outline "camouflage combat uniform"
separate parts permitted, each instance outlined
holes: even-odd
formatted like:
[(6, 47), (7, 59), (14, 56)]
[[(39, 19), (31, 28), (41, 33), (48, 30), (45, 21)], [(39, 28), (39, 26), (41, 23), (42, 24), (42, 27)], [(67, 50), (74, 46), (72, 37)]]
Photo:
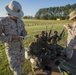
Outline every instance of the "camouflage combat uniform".
[(9, 64), (11, 69), (14, 73), (14, 75), (21, 75), (21, 73), (24, 63), (25, 57), (24, 59), (25, 56), (24, 47), (22, 39), (21, 39), (18, 41), (12, 40), (12, 36), (14, 35), (21, 36), (25, 36), (26, 34), (26, 30), (24, 29), (24, 25), (23, 21), (22, 21), (19, 19), (17, 19), (17, 23), (13, 20), (8, 17), (4, 17), (6, 18), (1, 19), (0, 24), (0, 41), (4, 42), (6, 47), (6, 52), (8, 59)]
[(35, 43), (36, 42), (32, 42), (30, 46), (30, 54), (37, 57), (38, 56), (40, 51), (41, 51), (42, 47), (42, 46), (41, 42)]
[(43, 48), (46, 48), (47, 42), (47, 37), (45, 35), (44, 37), (40, 37), (40, 41), (41, 43)]
[(30, 46), (30, 53), (31, 57), (34, 61), (32, 64), (31, 62), (32, 70), (35, 74), (35, 69), (39, 67), (37, 65), (38, 63), (38, 57), (39, 57), (41, 52), (40, 52), (42, 48), (42, 46), (40, 42), (37, 43), (33, 42), (32, 42)]
[(75, 21), (71, 29), (69, 30), (68, 31), (67, 43), (67, 47), (66, 52), (68, 58), (72, 58), (73, 54), (73, 50), (76, 43), (76, 23)]

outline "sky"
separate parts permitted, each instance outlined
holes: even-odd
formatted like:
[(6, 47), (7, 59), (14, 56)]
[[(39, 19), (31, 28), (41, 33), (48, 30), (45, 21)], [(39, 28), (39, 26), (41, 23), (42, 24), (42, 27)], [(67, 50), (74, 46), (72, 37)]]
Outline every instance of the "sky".
[[(23, 11), (25, 16), (29, 16), (27, 15), (32, 16), (34, 16), (39, 9), (42, 8), (54, 7), (58, 6), (56, 7), (60, 6), (64, 6), (68, 4), (72, 4), (71, 5), (76, 3), (76, 0), (15, 0), (17, 1), (21, 4), (22, 8)], [(0, 0), (0, 17), (5, 17), (6, 15), (6, 13), (5, 6), (11, 2), (13, 0)]]

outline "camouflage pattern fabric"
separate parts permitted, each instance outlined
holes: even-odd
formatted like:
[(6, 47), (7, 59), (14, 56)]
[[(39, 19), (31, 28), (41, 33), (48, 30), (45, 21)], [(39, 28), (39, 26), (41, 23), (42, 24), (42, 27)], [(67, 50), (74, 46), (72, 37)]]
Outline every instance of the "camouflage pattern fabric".
[(24, 50), (25, 52), (23, 43), (22, 39), (18, 41), (16, 41), (12, 40), (12, 36), (14, 35), (21, 36), (26, 36), (26, 30), (25, 30), (23, 21), (22, 21), (19, 19), (17, 19), (17, 23), (8, 17), (4, 17), (6, 18), (1, 19), (0, 24), (0, 41), (4, 42), (6, 47), (6, 52), (8, 59), (9, 65), (11, 69), (14, 73), (14, 75), (21, 75), (22, 69), (24, 65), (25, 61), (25, 53)]
[(40, 37), (40, 41), (43, 48), (46, 48), (47, 43), (47, 39), (45, 35), (44, 37)]
[(33, 57), (34, 56), (38, 57), (39, 53), (40, 52), (42, 48), (42, 45), (39, 41), (38, 43), (32, 42), (30, 46), (30, 53)]
[(76, 23), (75, 21), (71, 29), (69, 30), (68, 31), (67, 43), (67, 47), (66, 52), (68, 58), (72, 58), (73, 54), (73, 50), (75, 45), (76, 45)]
[(30, 49), (29, 54), (30, 52), (31, 57), (34, 61), (35, 62), (31, 63), (32, 68), (32, 72), (35, 73), (35, 69), (39, 68), (38, 67), (38, 60), (39, 62), (38, 57), (39, 57), (41, 53), (40, 54), (42, 47), (41, 42), (36, 42), (38, 43), (32, 42), (30, 45)]

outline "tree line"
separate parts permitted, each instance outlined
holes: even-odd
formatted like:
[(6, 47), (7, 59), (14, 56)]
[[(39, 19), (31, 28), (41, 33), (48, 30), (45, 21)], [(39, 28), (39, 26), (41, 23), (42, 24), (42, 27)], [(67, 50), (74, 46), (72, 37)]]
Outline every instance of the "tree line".
[(34, 17), (32, 16), (24, 16), (23, 19), (34, 19)]
[(71, 5), (69, 4), (65, 5), (67, 6), (54, 7), (45, 8), (39, 9), (36, 13), (34, 17), (32, 16), (25, 16), (22, 18), (27, 19), (37, 19), (50, 20), (56, 20), (58, 18), (62, 19), (62, 20), (70, 18), (69, 17), (69, 13), (75, 10), (76, 10), (76, 3)]
[(69, 17), (69, 13), (73, 11), (74, 10), (76, 10), (76, 3), (71, 5), (69, 4), (65, 5), (67, 6), (54, 7), (45, 8), (39, 9), (35, 15), (35, 18), (38, 19), (51, 20), (49, 19), (53, 20), (56, 20), (58, 18), (62, 19), (62, 20), (70, 18)]

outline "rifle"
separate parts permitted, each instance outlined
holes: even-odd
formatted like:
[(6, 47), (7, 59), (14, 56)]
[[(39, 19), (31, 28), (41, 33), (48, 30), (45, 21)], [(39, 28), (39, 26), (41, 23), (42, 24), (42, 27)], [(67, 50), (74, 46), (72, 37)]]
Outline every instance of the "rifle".
[(47, 27), (46, 25), (46, 38), (48, 38)]
[(63, 32), (64, 34), (64, 30), (63, 28), (62, 32), (61, 32), (58, 40), (61, 40), (62, 38)]
[(51, 31), (52, 33), (53, 24), (48, 35), (50, 39)]

